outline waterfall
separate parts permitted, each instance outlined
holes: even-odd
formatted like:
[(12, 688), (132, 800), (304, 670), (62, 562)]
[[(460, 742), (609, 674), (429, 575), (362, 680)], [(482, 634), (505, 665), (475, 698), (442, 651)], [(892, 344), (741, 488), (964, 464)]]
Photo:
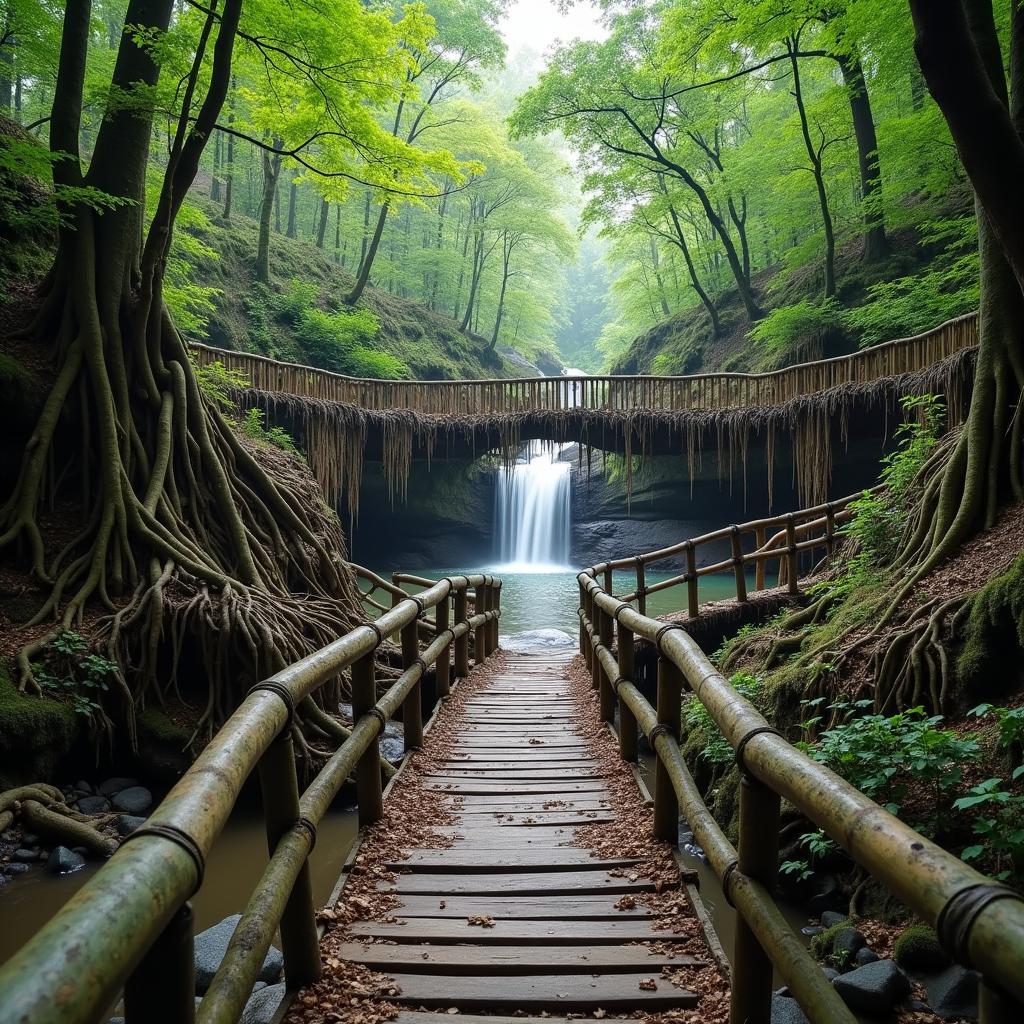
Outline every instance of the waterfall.
[(526, 461), (518, 462), (510, 472), (501, 472), (498, 477), (496, 495), (497, 555), (506, 571), (529, 572), (563, 571), (569, 568), (571, 519), (570, 492), (570, 464), (556, 461), (557, 453), (550, 449), (544, 450), (539, 442), (531, 442)]

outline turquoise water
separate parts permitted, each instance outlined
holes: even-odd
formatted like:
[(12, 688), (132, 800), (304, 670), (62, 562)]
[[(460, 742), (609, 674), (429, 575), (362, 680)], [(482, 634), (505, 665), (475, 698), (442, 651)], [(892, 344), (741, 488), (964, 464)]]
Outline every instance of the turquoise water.
[[(485, 566), (463, 567), (456, 568), (426, 569), (418, 567), (400, 570), (434, 579), (444, 576), (469, 572), (489, 572), (502, 578), (500, 633), (505, 635), (543, 628), (556, 628), (574, 635), (578, 632), (578, 587), (575, 570), (554, 568), (536, 572), (524, 572), (518, 567)], [(685, 584), (647, 596), (647, 614), (655, 617), (686, 608), (687, 594)], [(701, 576), (699, 583), (699, 597), (702, 602), (735, 596), (735, 580), (732, 573)], [(632, 571), (615, 571), (614, 588), (617, 594), (628, 594), (635, 588), (636, 578)], [(648, 585), (680, 574), (677, 570), (665, 572), (648, 571), (646, 577)], [(753, 589), (753, 576), (748, 581), (748, 588)], [(379, 573), (390, 579), (390, 571)]]

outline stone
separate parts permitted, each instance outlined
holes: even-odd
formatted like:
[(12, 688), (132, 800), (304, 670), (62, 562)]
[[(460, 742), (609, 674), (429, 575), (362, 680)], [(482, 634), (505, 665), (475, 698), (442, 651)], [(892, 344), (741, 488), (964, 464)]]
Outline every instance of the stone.
[(151, 808), (153, 801), (152, 795), (148, 789), (140, 786), (134, 786), (121, 791), (114, 796), (112, 802), (115, 809), (130, 815), (143, 815)]
[(85, 796), (78, 800), (77, 804), (77, 808), (81, 813), (90, 815), (101, 814), (108, 812), (111, 806), (110, 802), (105, 796)]
[(813, 925), (809, 926), (805, 926), (801, 928), (801, 934), (810, 937), (823, 933), (826, 929), (820, 925)]
[(113, 823), (116, 830), (120, 836), (125, 837), (131, 834), (146, 822), (146, 817), (122, 814), (116, 817)]
[(271, 1024), (285, 994), (285, 983), (280, 983), (254, 990), (254, 994), (249, 999), (240, 1018), (240, 1024)]
[(867, 964), (876, 962), (881, 958), (870, 947), (864, 946), (856, 952), (854, 962), (859, 966), (863, 966)]
[(37, 835), (30, 833), (24, 833), (21, 842), (24, 847), (30, 848), (38, 846), (40, 840)]
[(957, 965), (953, 965), (938, 973), (924, 978), (923, 983), (931, 1010), (943, 1019), (976, 1018), (978, 1014), (978, 994), (979, 974)]
[(58, 846), (51, 853), (47, 862), (47, 868), (52, 874), (63, 875), (74, 873), (85, 867), (86, 863), (85, 858), (64, 846)]
[(786, 995), (775, 992), (772, 997), (770, 1024), (807, 1024), (807, 1019), (796, 1000)]
[(831, 910), (827, 910), (822, 913), (820, 917), (820, 923), (826, 929), (847, 921), (847, 916), (841, 913)]
[[(217, 969), (224, 957), (228, 944), (242, 915), (236, 914), (228, 917), (195, 936), (195, 945), (196, 993), (205, 994)], [(283, 969), (283, 956), (276, 947), (271, 946), (257, 978), (270, 984), (277, 981)]]
[(839, 930), (833, 937), (832, 951), (838, 957), (841, 967), (843, 956), (847, 958), (846, 963), (851, 962), (856, 953), (866, 945), (866, 940), (862, 933), (852, 927), (847, 927)]
[(842, 972), (835, 968), (831, 967), (823, 967), (822, 972), (830, 981), (840, 976)]
[(121, 777), (113, 777), (104, 781), (98, 788), (99, 795), (111, 797), (127, 789), (138, 787), (138, 780), (133, 778)]
[(886, 959), (865, 965), (832, 980), (833, 985), (845, 1003), (855, 1012), (875, 1016), (885, 1015), (899, 1002), (907, 996), (911, 989), (910, 982), (894, 961)]
[(73, 790), (87, 795), (95, 792), (89, 783), (83, 780), (80, 780), (74, 784)]
[(38, 860), (40, 855), (40, 850), (33, 848), (20, 847), (11, 854), (12, 861), (24, 863), (32, 863)]
[(11, 862), (4, 866), (3, 872), (7, 876), (14, 876), (28, 872), (30, 869), (30, 864), (21, 862)]
[(806, 900), (805, 904), (809, 913), (829, 913), (833, 908), (841, 903), (841, 892), (839, 883), (836, 877), (829, 874), (814, 877), (812, 884), (813, 892)]

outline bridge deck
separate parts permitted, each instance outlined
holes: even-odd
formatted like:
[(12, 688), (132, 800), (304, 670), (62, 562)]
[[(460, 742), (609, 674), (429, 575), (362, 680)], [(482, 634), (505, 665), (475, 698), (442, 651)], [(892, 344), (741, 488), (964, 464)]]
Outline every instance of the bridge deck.
[[(377, 1017), (384, 1003), (398, 1004), (402, 1024), (414, 1024), (424, 1010), (505, 1015), (598, 1013), (598, 1017), (694, 1008), (702, 997), (687, 987), (722, 989), (665, 845), (651, 861), (650, 813), (606, 732), (578, 705), (588, 699), (569, 677), (570, 656), (502, 654), (474, 673), (442, 711), (423, 751), (416, 755), (388, 804), (388, 816), (371, 832), (335, 910), (337, 924), (324, 941), (327, 975), (317, 991), (351, 989), (353, 967), (372, 996), (367, 1002), (368, 1016)], [(370, 880), (371, 855), (383, 870)], [(595, 852), (595, 826), (603, 836)]]

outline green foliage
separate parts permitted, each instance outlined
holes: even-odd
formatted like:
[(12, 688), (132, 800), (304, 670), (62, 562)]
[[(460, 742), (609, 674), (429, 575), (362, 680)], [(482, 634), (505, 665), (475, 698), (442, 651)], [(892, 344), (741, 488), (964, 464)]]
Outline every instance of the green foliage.
[[(854, 703), (838, 702), (828, 705), (828, 710), (840, 714), (842, 722), (821, 733), (816, 742), (800, 744), (803, 749), (818, 762), (826, 765), (866, 795), (897, 816), (914, 789), (928, 791), (930, 818), (918, 826), (932, 833), (946, 821), (953, 792), (962, 782), (964, 765), (980, 760), (981, 748), (973, 733), (960, 737), (953, 731), (940, 728), (943, 716), (927, 716), (920, 707), (890, 716), (863, 713), (871, 701), (859, 701)], [(822, 706), (823, 699), (802, 702), (814, 712)], [(803, 724), (808, 728), (820, 723), (821, 717), (817, 713)]]
[(933, 928), (923, 924), (914, 924), (904, 929), (896, 939), (893, 949), (893, 958), (900, 966), (910, 970), (926, 968), (932, 968), (948, 960)]
[[(714, 766), (723, 766), (733, 761), (734, 753), (731, 746), (722, 734), (704, 706), (693, 694), (684, 699), (682, 708), (684, 725), (687, 731), (700, 730), (705, 740), (700, 756)], [(729, 682), (739, 695), (755, 703), (762, 692), (762, 682), (758, 677), (745, 673), (736, 673), (730, 678)]]
[(218, 360), (208, 364), (201, 365), (193, 359), (193, 370), (198, 386), (202, 392), (223, 410), (232, 410), (236, 407), (231, 393), (249, 388), (251, 384), (249, 377), (241, 371), (231, 370)]
[(992, 874), (999, 880), (1020, 879), (1024, 876), (1024, 795), (1010, 790), (1002, 778), (992, 777), (971, 788), (968, 794), (955, 802), (954, 809), (971, 813), (973, 834), (977, 842), (964, 848), (960, 854), (964, 861), (982, 861), (993, 866)]
[(808, 347), (822, 342), (824, 338), (841, 327), (843, 321), (841, 309), (833, 298), (819, 303), (804, 299), (790, 305), (780, 306), (769, 313), (749, 331), (749, 337), (778, 359), (787, 357), (794, 360), (806, 354)]
[(969, 614), (963, 629), (963, 640), (956, 664), (957, 681), (961, 688), (978, 696), (990, 696), (1004, 692), (1009, 684), (1007, 665), (1017, 664), (1024, 641), (1024, 555), (1019, 555), (1004, 573), (989, 581), (971, 600)]
[(76, 631), (64, 630), (42, 651), (42, 661), (33, 665), (33, 676), (46, 693), (68, 702), (75, 714), (90, 718), (99, 711), (101, 695), (117, 677), (119, 669), (114, 662), (90, 651), (86, 639)]
[(261, 409), (253, 407), (246, 410), (242, 422), (243, 433), (252, 440), (270, 444), (284, 451), (294, 454), (298, 454), (298, 450), (291, 436), (282, 428), (276, 425), (269, 427), (264, 427), (265, 412)]
[(832, 955), (835, 940), (839, 933), (846, 929), (855, 926), (849, 918), (835, 924), (813, 936), (810, 945), (810, 951), (816, 960), (823, 960)]
[(944, 416), (944, 406), (940, 399), (932, 395), (904, 396), (901, 403), (906, 419), (897, 430), (898, 448), (883, 459), (880, 480), (885, 489), (879, 494), (866, 493), (851, 503), (854, 518), (842, 527), (842, 532), (855, 538), (866, 561), (855, 568), (858, 572), (886, 564), (896, 554), (905, 525), (921, 490), (920, 472), (936, 445)]

